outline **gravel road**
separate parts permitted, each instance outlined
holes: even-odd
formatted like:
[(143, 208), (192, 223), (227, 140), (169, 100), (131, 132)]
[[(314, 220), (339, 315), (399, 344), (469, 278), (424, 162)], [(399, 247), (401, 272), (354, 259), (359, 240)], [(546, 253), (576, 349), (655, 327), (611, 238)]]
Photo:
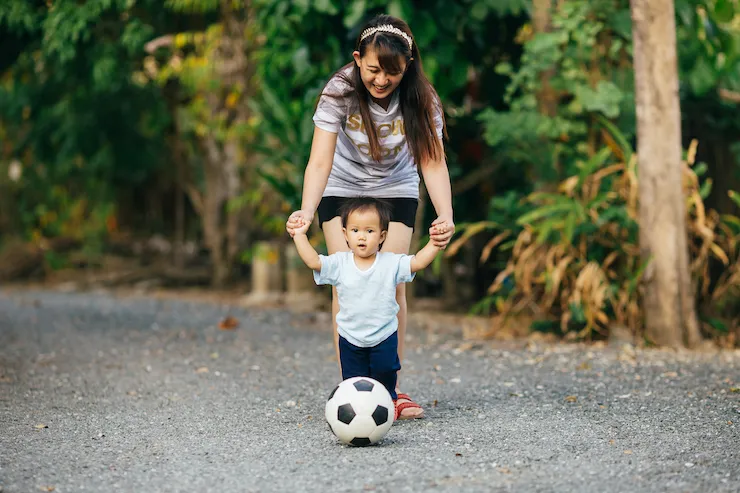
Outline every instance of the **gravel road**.
[[(222, 492), (430, 491), (435, 492), (561, 491), (571, 492), (740, 492), (740, 350), (692, 353), (569, 344), (464, 342), (453, 329), (444, 331), (415, 324), (410, 330), (402, 387), (426, 407), (427, 419), (396, 423), (380, 445), (361, 449), (339, 445), (322, 418), (325, 399), (339, 379), (325, 317), (274, 310), (244, 310), (234, 305), (106, 294), (0, 289), (0, 491), (6, 493), (47, 491)], [(220, 330), (217, 322), (229, 314), (240, 322), (235, 330)]]

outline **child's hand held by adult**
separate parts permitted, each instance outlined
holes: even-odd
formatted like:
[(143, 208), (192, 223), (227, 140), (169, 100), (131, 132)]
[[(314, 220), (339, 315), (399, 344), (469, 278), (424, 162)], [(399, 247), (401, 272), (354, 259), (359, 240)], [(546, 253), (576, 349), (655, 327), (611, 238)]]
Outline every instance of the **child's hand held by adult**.
[(455, 232), (455, 225), (451, 218), (444, 216), (439, 216), (432, 224), (429, 229), (430, 241), (436, 246), (442, 249), (446, 248)]
[(286, 224), (286, 230), (292, 238), (296, 234), (296, 229), (305, 226), (306, 230), (307, 230), (311, 223), (313, 219), (313, 214), (308, 211), (303, 210), (299, 210), (294, 212), (290, 215)]

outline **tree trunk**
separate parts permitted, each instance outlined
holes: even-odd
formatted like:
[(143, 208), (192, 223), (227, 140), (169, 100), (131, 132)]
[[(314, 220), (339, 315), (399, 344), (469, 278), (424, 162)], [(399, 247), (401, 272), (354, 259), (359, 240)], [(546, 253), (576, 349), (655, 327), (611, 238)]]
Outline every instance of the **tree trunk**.
[(696, 345), (701, 340), (695, 311), (695, 303), (689, 268), (686, 220), (687, 213), (682, 187), (681, 132), (674, 9), (673, 0), (631, 0), (631, 11), (633, 23), (634, 57), (639, 168), (639, 202), (640, 248), (643, 261), (649, 262), (644, 274), (644, 298), (646, 335), (654, 344), (675, 347)]
[(253, 19), (250, 2), (246, 1), (240, 6), (226, 0), (221, 0), (220, 4), (223, 32), (214, 60), (215, 72), (221, 86), (207, 95), (207, 99), (213, 115), (227, 115), (227, 133), (222, 139), (210, 134), (203, 137), (202, 142), (205, 151), (205, 186), (203, 218), (205, 241), (210, 251), (213, 265), (213, 285), (220, 288), (230, 280), (233, 266), (239, 251), (239, 215), (237, 210), (230, 210), (229, 203), (238, 197), (244, 186), (243, 179), (251, 174), (244, 170), (247, 160), (243, 152), (244, 140), (237, 129), (247, 121), (249, 116), (246, 102), (254, 93), (254, 64), (249, 63), (250, 48), (246, 39), (247, 24)]
[[(538, 91), (537, 98), (539, 111), (544, 115), (552, 117), (557, 113), (557, 96), (549, 81), (554, 74), (554, 69), (550, 69), (540, 74), (541, 89)], [(535, 34), (549, 32), (551, 29), (552, 7), (551, 0), (533, 0), (533, 11), (532, 18), (533, 30)]]

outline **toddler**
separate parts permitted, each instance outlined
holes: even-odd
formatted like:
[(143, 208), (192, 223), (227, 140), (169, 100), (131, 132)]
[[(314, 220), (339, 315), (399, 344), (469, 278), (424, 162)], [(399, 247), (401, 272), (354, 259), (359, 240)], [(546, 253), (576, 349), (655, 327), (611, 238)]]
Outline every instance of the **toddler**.
[[(431, 264), (440, 249), (430, 242), (415, 255), (388, 253), (379, 251), (386, 237), (391, 214), (390, 207), (386, 202), (374, 198), (360, 197), (347, 200), (341, 210), (342, 229), (350, 251), (337, 252), (327, 256), (318, 254), (307, 239), (308, 222), (302, 221), (293, 237), (299, 255), (306, 265), (313, 269), (315, 282), (319, 285), (330, 284), (336, 287), (339, 309), (336, 319), (339, 336), (339, 357), (343, 379), (359, 376), (370, 377), (382, 383), (397, 402), (396, 386), (397, 374), (401, 367), (398, 355), (397, 315), (399, 308), (396, 298), (396, 285), (414, 280), (415, 273)], [(443, 234), (446, 225), (434, 226)], [(400, 410), (397, 405), (396, 419)]]

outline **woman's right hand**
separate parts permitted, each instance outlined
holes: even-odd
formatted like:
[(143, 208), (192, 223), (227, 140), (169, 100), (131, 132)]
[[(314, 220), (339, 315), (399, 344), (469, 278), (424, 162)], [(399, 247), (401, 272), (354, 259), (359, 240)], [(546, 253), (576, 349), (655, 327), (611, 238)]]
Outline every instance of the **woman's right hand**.
[(286, 224), (286, 230), (291, 237), (294, 237), (296, 230), (297, 229), (307, 224), (309, 225), (313, 220), (314, 215), (311, 211), (303, 210), (299, 210), (294, 212), (290, 215)]

